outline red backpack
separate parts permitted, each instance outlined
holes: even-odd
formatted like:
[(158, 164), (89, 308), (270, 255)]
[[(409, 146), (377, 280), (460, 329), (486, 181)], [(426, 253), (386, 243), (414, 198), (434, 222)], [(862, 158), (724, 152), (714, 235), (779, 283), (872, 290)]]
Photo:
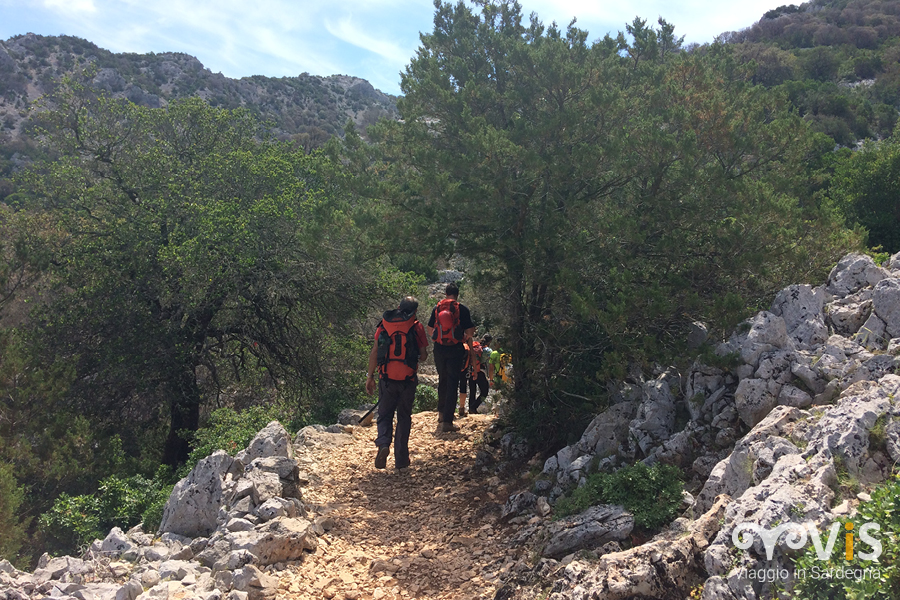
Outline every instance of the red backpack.
[(459, 303), (451, 298), (446, 298), (438, 303), (435, 309), (435, 321), (434, 325), (433, 338), (436, 343), (443, 345), (455, 345), (462, 342), (462, 332), (459, 331), (460, 327), (460, 314)]
[(470, 363), (470, 348), (469, 344), (463, 343), (464, 353), (464, 361), (461, 368), (461, 373), (465, 373), (469, 369)]
[(377, 343), (377, 362), (382, 377), (397, 381), (412, 380), (415, 376), (420, 353), (415, 331), (416, 320), (415, 316), (398, 310), (392, 310), (384, 313)]

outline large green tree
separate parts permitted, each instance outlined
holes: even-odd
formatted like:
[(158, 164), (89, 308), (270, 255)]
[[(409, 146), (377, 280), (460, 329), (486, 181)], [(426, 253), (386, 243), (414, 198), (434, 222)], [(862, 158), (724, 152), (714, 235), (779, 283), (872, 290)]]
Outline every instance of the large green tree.
[(272, 140), (247, 112), (212, 109), (198, 99), (174, 102), (164, 109), (150, 109), (98, 96), (73, 83), (53, 97), (44, 140), (59, 159), (34, 169), (23, 181), (33, 201), (28, 208), (43, 219), (41, 245), (51, 294), (33, 316), (34, 340), (43, 359), (73, 365), (73, 385), (65, 396), (71, 407), (116, 428), (150, 427), (164, 419), (169, 423), (162, 461), (175, 465), (188, 457), (190, 432), (198, 428), (202, 398), (199, 380), (219, 382), (267, 373), (271, 381), (292, 384), (302, 398), (314, 398), (348, 367), (340, 359), (353, 338), (353, 326), (383, 290), (374, 269), (356, 259), (356, 236), (342, 202), (340, 169), (320, 155), (309, 155)]
[(891, 254), (900, 251), (900, 143), (896, 135), (879, 142), (869, 141), (860, 150), (847, 155), (837, 168), (831, 193), (851, 221), (860, 223), (868, 232), (868, 241), (871, 246), (879, 246)]
[(600, 395), (607, 377), (632, 361), (660, 357), (678, 346), (686, 326), (694, 319), (729, 323), (778, 287), (821, 269), (839, 254), (840, 226), (815, 206), (804, 207), (788, 192), (811, 148), (807, 127), (775, 96), (752, 84), (724, 47), (716, 45), (695, 53), (682, 52), (672, 26), (661, 19), (656, 30), (637, 18), (622, 35), (588, 44), (587, 33), (574, 27), (543, 26), (535, 15), (525, 25), (518, 2), (437, 3), (433, 29), (402, 76), (401, 122), (382, 123), (372, 134), (381, 155), (374, 171), (383, 196), (426, 247), (450, 248), (474, 259), (493, 281), (508, 312), (515, 381), (518, 414), (539, 413), (542, 432), (558, 439), (566, 434), (563, 421), (577, 402)]

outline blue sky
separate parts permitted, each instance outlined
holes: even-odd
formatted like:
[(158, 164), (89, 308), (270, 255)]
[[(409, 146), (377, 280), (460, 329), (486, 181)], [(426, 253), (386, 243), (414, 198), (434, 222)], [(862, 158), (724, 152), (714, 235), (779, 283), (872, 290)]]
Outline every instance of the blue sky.
[[(184, 52), (197, 57), (209, 70), (236, 78), (253, 75), (292, 76), (305, 72), (317, 75), (346, 74), (364, 78), (383, 91), (399, 95), (399, 75), (419, 45), (419, 31), (431, 31), (434, 5), (428, 0), (227, 0), (0, 0), (0, 40), (30, 32), (45, 35), (71, 35), (83, 38), (114, 52)], [(790, 2), (786, 0), (750, 0), (736, 4), (703, 0), (686, 0), (675, 4), (658, 0), (637, 0), (633, 2), (607, 2), (576, 0), (521, 0), (525, 15), (535, 11), (547, 25), (553, 20), (564, 26), (575, 16), (580, 27), (589, 31), (591, 40), (622, 30), (636, 15), (653, 23), (661, 16), (675, 25), (677, 35), (684, 35), (686, 42), (706, 43), (722, 32), (742, 29), (755, 23), (765, 11)]]

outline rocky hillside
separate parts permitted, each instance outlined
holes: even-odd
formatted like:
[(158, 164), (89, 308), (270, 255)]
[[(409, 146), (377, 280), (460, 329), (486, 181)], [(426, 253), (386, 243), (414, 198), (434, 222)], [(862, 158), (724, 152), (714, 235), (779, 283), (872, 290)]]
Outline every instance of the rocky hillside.
[(295, 77), (274, 78), (259, 76), (232, 79), (206, 69), (195, 57), (180, 53), (114, 54), (78, 37), (26, 34), (0, 42), (0, 139), (8, 148), (10, 143), (27, 136), (27, 111), (31, 102), (52, 90), (62, 78), (88, 66), (97, 68), (92, 83), (116, 97), (125, 97), (141, 105), (159, 107), (176, 98), (198, 95), (214, 106), (229, 108), (244, 107), (273, 123), (277, 135), (295, 140), (309, 148), (316, 147), (333, 135), (339, 135), (349, 118), (362, 129), (382, 117), (396, 115), (395, 98), (377, 90), (365, 80), (345, 75), (324, 77), (301, 74)]
[[(880, 268), (867, 256), (853, 254), (842, 259), (823, 286), (794, 285), (780, 292), (771, 307), (743, 323), (727, 341), (716, 344), (717, 367), (694, 362), (684, 373), (670, 367), (650, 377), (620, 383), (613, 404), (590, 423), (579, 441), (541, 463), (513, 432), (501, 432), (487, 415), (472, 415), (457, 434), (433, 435), (435, 413), (415, 414), (412, 442), (413, 464), (410, 473), (376, 471), (372, 465), (374, 433), (352, 425), (305, 428), (292, 439), (278, 423), (272, 423), (235, 457), (220, 451), (202, 461), (172, 492), (158, 532), (113, 530), (105, 540), (97, 540), (83, 557), (43, 558), (35, 573), (23, 573), (0, 561), (0, 600), (34, 600), (45, 597), (109, 600), (315, 598), (351, 600), (383, 598), (605, 600), (652, 599), (753, 600), (773, 598), (793, 585), (795, 558), (786, 543), (767, 546), (761, 535), (741, 538), (739, 532), (797, 528), (824, 531), (840, 519), (854, 516), (872, 488), (890, 478), (900, 455), (900, 254)], [(635, 535), (635, 517), (621, 506), (597, 504), (574, 516), (554, 518), (556, 500), (597, 471), (612, 471), (635, 460), (679, 466), (687, 481), (681, 516), (650, 540)], [(698, 324), (693, 341), (701, 344), (703, 327)], [(349, 410), (341, 421), (355, 424), (355, 414)], [(769, 572), (780, 574), (772, 580), (757, 575)]]

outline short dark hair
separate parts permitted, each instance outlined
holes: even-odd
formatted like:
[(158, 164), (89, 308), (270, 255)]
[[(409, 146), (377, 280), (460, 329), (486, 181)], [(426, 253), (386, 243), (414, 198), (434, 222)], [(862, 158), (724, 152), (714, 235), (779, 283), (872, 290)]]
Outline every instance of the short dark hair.
[(407, 296), (401, 300), (399, 305), (398, 310), (412, 314), (416, 313), (419, 305), (418, 301), (415, 297), (411, 296)]
[(455, 282), (451, 282), (446, 285), (445, 291), (445, 296), (452, 296), (457, 297), (459, 294), (459, 287)]
[(493, 338), (490, 334), (485, 334), (482, 338), (481, 342), (485, 345), (490, 344)]

